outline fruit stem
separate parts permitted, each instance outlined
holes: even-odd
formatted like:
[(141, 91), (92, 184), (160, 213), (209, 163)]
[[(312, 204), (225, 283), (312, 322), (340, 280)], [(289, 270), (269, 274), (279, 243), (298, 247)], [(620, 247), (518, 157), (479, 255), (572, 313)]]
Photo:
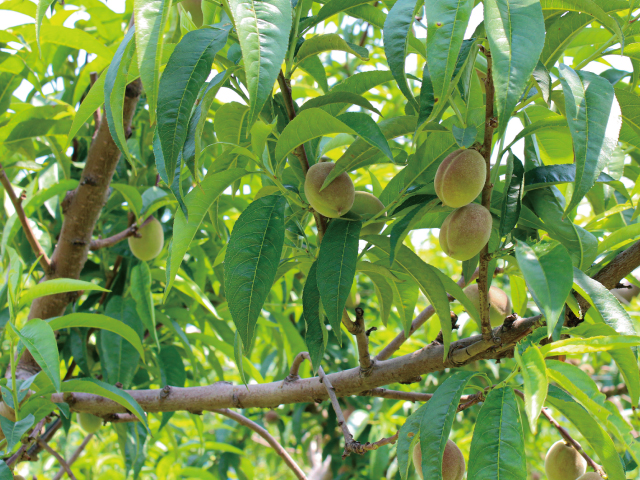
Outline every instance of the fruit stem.
[[(482, 205), (490, 212), (492, 190), (493, 186), (491, 182), (491, 153), (494, 129), (497, 127), (497, 120), (494, 115), (494, 102), (495, 92), (492, 74), (492, 57), (489, 49), (481, 48), (487, 60), (487, 74), (485, 79), (486, 85), (486, 100), (485, 123), (484, 140), (480, 152), (484, 157), (486, 166), (486, 173), (485, 184), (482, 191)], [(482, 250), (480, 255), (478, 284), (479, 290), (479, 300), (482, 336), (485, 341), (490, 341), (493, 335), (490, 323), (488, 293), (489, 288), (488, 281), (488, 270), (490, 259), (488, 246), (488, 242)]]

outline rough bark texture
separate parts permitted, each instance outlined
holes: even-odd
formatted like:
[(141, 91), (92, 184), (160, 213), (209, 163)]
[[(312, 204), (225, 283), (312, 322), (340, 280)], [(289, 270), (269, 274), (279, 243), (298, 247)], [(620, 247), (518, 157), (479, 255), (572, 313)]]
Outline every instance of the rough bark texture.
[[(89, 150), (86, 163), (79, 186), (63, 201), (64, 220), (59, 238), (51, 259), (51, 272), (44, 280), (56, 278), (79, 278), (81, 272), (87, 259), (95, 226), (99, 218), (103, 206), (108, 198), (110, 182), (121, 154), (111, 136), (107, 123), (103, 121), (98, 128), (95, 138)], [(59, 294), (39, 298), (34, 301), (29, 312), (29, 318), (38, 318), (45, 319), (63, 315), (66, 307), (75, 298), (74, 294)], [(125, 131), (129, 130), (142, 89), (141, 81), (137, 80), (127, 86), (124, 104), (124, 119)], [(25, 352), (18, 365), (19, 377), (25, 378), (37, 373), (40, 369), (29, 353)]]

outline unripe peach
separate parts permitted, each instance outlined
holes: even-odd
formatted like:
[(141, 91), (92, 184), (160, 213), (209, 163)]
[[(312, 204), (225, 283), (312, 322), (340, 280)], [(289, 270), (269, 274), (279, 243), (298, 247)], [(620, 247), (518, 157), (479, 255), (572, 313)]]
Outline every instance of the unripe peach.
[(355, 309), (361, 302), (361, 297), (359, 293), (355, 293), (355, 295), (354, 296), (352, 292), (347, 299), (346, 306), (346, 308), (351, 309)]
[(586, 461), (575, 448), (566, 444), (562, 440), (553, 444), (547, 453), (545, 460), (545, 470), (548, 480), (575, 480), (580, 477), (585, 473), (587, 465)]
[(342, 216), (350, 210), (353, 205), (355, 197), (355, 189), (353, 183), (347, 173), (343, 172), (334, 179), (324, 190), (319, 191), (325, 180), (335, 166), (335, 163), (325, 162), (321, 162), (312, 166), (307, 172), (304, 187), (305, 194), (309, 203), (317, 212), (326, 217), (335, 218)]
[(94, 415), (87, 413), (83, 412), (79, 414), (79, 423), (81, 427), (86, 433), (91, 434), (95, 433), (100, 429), (103, 424), (103, 419)]
[(490, 238), (492, 226), (492, 218), (490, 212), (484, 207), (475, 203), (471, 203), (452, 212), (445, 220), (440, 229), (439, 240), (442, 250), (449, 256), (457, 260), (464, 261), (472, 258), (481, 251)]
[[(375, 196), (368, 192), (356, 191), (353, 205), (349, 211), (363, 217), (363, 221), (377, 214), (385, 208), (383, 203)], [(385, 225), (385, 221), (381, 220), (370, 224), (362, 228), (360, 235), (374, 235), (379, 234)]]
[(140, 238), (131, 235), (128, 239), (129, 246), (134, 256), (143, 261), (148, 261), (153, 259), (159, 255), (162, 250), (164, 243), (164, 235), (161, 223), (153, 216), (152, 219), (138, 231)]
[[(489, 290), (488, 300), (491, 308), (489, 309), (491, 326), (496, 327), (502, 325), (506, 317), (512, 314), (512, 308), (510, 299), (503, 290), (492, 285)], [(477, 282), (468, 286), (464, 290), (464, 292), (477, 309), (480, 310), (479, 297), (479, 288)]]
[[(465, 473), (466, 466), (464, 457), (456, 444), (452, 441), (448, 440), (445, 447), (442, 464), (442, 476), (443, 480), (462, 480)], [(420, 448), (420, 443), (418, 442), (413, 451), (413, 458), (414, 466), (419, 477), (423, 479), (422, 467), (421, 466), (422, 456)]]
[(598, 473), (594, 472), (588, 472), (578, 478), (577, 480), (602, 480), (603, 478)]
[(481, 192), (484, 186), (486, 178), (486, 164), (482, 155), (474, 149), (458, 150), (448, 155), (440, 165), (436, 173), (434, 184), (437, 195), (444, 205), (457, 208), (470, 204)]

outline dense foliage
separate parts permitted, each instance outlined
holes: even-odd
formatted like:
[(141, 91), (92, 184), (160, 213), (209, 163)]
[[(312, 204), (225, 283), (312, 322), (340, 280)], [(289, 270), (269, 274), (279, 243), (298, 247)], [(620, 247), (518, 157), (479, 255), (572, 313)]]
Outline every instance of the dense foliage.
[(25, 23), (0, 31), (0, 179), (1, 183), (0, 306), (2, 387), (0, 480), (19, 475), (53, 479), (65, 458), (77, 479), (147, 478), (367, 480), (419, 478), (411, 459), (415, 443), (421, 478), (450, 479), (441, 467), (449, 437), (463, 452), (468, 480), (544, 478), (546, 451), (559, 439), (586, 466), (615, 480), (638, 477), (640, 456), (635, 409), (640, 398), (638, 310), (633, 272), (640, 264), (640, 185), (640, 24), (634, 0), (326, 0), (132, 0), (118, 13), (97, 0), (5, 0), (0, 10), (22, 15)]

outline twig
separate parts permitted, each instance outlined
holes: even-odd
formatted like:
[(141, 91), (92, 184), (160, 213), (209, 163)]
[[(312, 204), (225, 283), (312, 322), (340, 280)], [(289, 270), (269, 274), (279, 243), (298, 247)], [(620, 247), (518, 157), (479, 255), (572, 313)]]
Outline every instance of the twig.
[[(93, 438), (94, 434), (88, 434), (84, 439), (80, 446), (78, 447), (67, 462), (69, 467), (78, 459), (80, 455), (92, 438)], [(61, 468), (56, 474), (53, 478), (53, 480), (60, 480), (64, 476), (65, 470), (64, 468)]]
[(103, 248), (107, 248), (112, 246), (129, 237), (133, 236), (140, 237), (139, 230), (151, 222), (154, 216), (150, 216), (139, 226), (135, 223), (124, 230), (112, 236), (102, 239), (96, 239), (91, 241), (90, 246), (90, 251), (95, 251)]
[[(278, 81), (282, 95), (283, 95), (284, 103), (290, 122), (296, 117), (296, 115), (291, 89), (289, 82), (285, 77), (281, 69), (277, 80)], [(305, 175), (309, 168), (309, 164), (304, 145), (299, 145), (294, 151), (294, 153), (298, 158), (300, 162), (302, 170)]]
[[(593, 469), (604, 478), (606, 478), (603, 468), (592, 459), (588, 455), (582, 448), (579, 442), (574, 439), (565, 428), (561, 426), (549, 412), (548, 408), (543, 407), (541, 412), (547, 419), (558, 431), (568, 445), (570, 445), (578, 451), (588, 464)], [(514, 390), (514, 392), (524, 400), (524, 394), (519, 390)]]
[(299, 369), (301, 364), (306, 360), (310, 360), (310, 356), (308, 352), (301, 352), (296, 355), (293, 361), (291, 366), (289, 375), (285, 379), (286, 382), (291, 382), (300, 379), (299, 374)]
[[(484, 156), (486, 167), (486, 175), (485, 184), (482, 191), (482, 206), (489, 211), (491, 206), (491, 197), (493, 185), (491, 183), (491, 152), (494, 128), (498, 125), (494, 114), (494, 97), (495, 93), (492, 72), (492, 57), (490, 51), (481, 47), (485, 55), (487, 62), (487, 74), (485, 79), (486, 103), (485, 120), (484, 141), (480, 153)], [(488, 278), (489, 252), (487, 243), (483, 248), (480, 255), (479, 264), (479, 275), (478, 282), (480, 315), (481, 319), (481, 329), (484, 340), (490, 340), (492, 333), (489, 315), (488, 284)]]
[(67, 381), (68, 380), (73, 376), (73, 372), (76, 366), (76, 362), (73, 358), (68, 368), (64, 378), (63, 381)]
[(25, 458), (29, 461), (32, 457), (31, 451), (27, 454), (27, 448), (32, 445), (39, 434), (43, 426), (47, 422), (47, 417), (45, 417), (35, 426), (29, 435), (27, 442), (26, 442), (5, 462), (10, 467), (12, 467), (24, 458)]
[(364, 310), (359, 307), (355, 309), (356, 313), (356, 318), (355, 322), (351, 320), (346, 310), (343, 311), (343, 322), (347, 327), (348, 331), (355, 336), (356, 340), (359, 358), (359, 362), (362, 376), (366, 376), (370, 375), (374, 367), (374, 360), (372, 360), (369, 351), (369, 341), (364, 322)]
[(40, 264), (46, 275), (51, 272), (51, 264), (50, 260), (44, 251), (42, 247), (36, 238), (32, 229), (28, 222), (26, 215), (22, 206), (22, 200), (17, 197), (2, 165), (0, 165), (0, 182), (6, 191), (15, 210), (23, 229), (25, 235), (36, 257), (38, 257)]
[(56, 452), (50, 445), (39, 438), (37, 441), (40, 446), (47, 451), (57, 459), (60, 464), (64, 469), (72, 480), (76, 480), (76, 478), (70, 468), (70, 467), (61, 455)]
[(628, 388), (626, 384), (620, 383), (621, 384), (610, 386), (600, 388), (602, 393), (607, 396), (605, 397), (610, 397), (619, 395), (623, 395), (628, 393)]
[(251, 420), (231, 410), (225, 408), (223, 409), (212, 409), (211, 411), (232, 419), (244, 426), (249, 428), (265, 439), (285, 462), (293, 472), (299, 480), (307, 480), (307, 477), (289, 454), (279, 442), (265, 429)]
[[(434, 394), (417, 392), (408, 392), (393, 390), (382, 388), (375, 388), (370, 390), (359, 393), (358, 396), (368, 396), (415, 402), (425, 402), (430, 400)], [(473, 395), (462, 395), (460, 401), (463, 402), (467, 402), (475, 396)]]

